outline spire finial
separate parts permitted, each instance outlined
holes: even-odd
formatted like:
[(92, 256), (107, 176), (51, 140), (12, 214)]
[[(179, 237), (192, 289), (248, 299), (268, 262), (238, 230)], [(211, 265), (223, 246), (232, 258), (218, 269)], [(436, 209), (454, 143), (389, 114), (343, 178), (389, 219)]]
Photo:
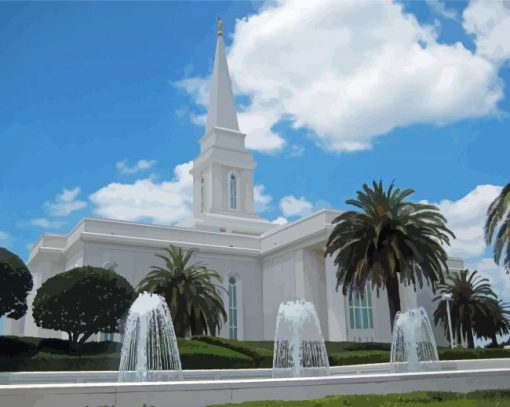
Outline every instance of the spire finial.
[(218, 17), (218, 27), (217, 34), (218, 36), (222, 36), (223, 34), (223, 22), (221, 17)]

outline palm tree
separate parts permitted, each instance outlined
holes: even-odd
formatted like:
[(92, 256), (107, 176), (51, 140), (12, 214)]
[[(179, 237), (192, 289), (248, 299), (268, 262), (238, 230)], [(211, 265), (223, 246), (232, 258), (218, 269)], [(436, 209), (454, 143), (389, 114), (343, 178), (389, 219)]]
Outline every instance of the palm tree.
[(496, 300), (492, 299), (487, 300), (487, 305), (489, 309), (489, 314), (487, 318), (482, 318), (479, 320), (475, 320), (474, 330), (478, 338), (491, 339), (491, 347), (498, 347), (497, 336), (498, 335), (502, 336), (510, 333), (510, 311), (509, 304), (500, 300)]
[(485, 226), (485, 240), (488, 246), (494, 243), (494, 259), (497, 264), (499, 264), (503, 255), (505, 255), (503, 262), (503, 264), (508, 272), (510, 272), (510, 183), (508, 183), (502, 190), (498, 197), (490, 205), (487, 212), (487, 218)]
[(189, 338), (193, 334), (208, 334), (215, 335), (226, 320), (227, 316), (219, 290), (224, 288), (213, 283), (213, 281), (222, 282), (222, 277), (215, 271), (209, 269), (202, 263), (190, 263), (191, 258), (195, 252), (194, 248), (187, 250), (172, 245), (164, 249), (165, 254), (156, 254), (164, 263), (164, 267), (152, 266), (152, 271), (137, 285), (137, 291), (141, 292), (145, 291), (160, 294), (165, 298), (170, 309), (175, 329), (176, 335)]
[(442, 244), (448, 244), (453, 234), (446, 226), (446, 220), (440, 213), (436, 206), (405, 201), (415, 190), (394, 188), (393, 182), (386, 192), (381, 181), (378, 183), (374, 181), (371, 189), (367, 184), (363, 184), (363, 191), (357, 191), (357, 198), (345, 202), (362, 210), (344, 212), (333, 221), (334, 227), (328, 240), (325, 256), (337, 254), (333, 263), (338, 267), (337, 276), (337, 290), (340, 285), (344, 295), (356, 293), (363, 295), (365, 285), (368, 281), (376, 288), (378, 294), (381, 287), (387, 289), (391, 329), (396, 314), (400, 309), (399, 280), (403, 284), (423, 287), (423, 280), (435, 287), (436, 283), (443, 281), (443, 273), (447, 268), (447, 255)]
[(490, 302), (497, 298), (489, 283), (487, 278), (481, 278), (476, 271), (470, 272), (467, 268), (457, 273), (452, 273), (444, 283), (438, 286), (439, 294), (433, 301), (440, 301), (434, 315), (434, 323), (442, 326), (448, 335), (448, 321), (446, 305), (446, 300), (443, 300), (442, 294), (451, 294), (450, 305), (450, 309), (452, 328), (458, 340), (467, 336), (468, 348), (474, 348), (474, 338), (473, 334), (474, 330), (486, 321), (490, 320), (491, 314)]

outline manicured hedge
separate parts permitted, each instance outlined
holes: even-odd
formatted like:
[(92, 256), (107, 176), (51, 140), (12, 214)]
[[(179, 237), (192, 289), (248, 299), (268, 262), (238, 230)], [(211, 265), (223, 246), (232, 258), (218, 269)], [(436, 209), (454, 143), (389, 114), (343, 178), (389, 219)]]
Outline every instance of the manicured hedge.
[(67, 371), (65, 370), (75, 371), (118, 370), (120, 361), (120, 353), (92, 355), (70, 355), (42, 352), (39, 353), (29, 360), (28, 360), (23, 368), (17, 370), (34, 371)]
[(263, 368), (272, 367), (273, 357), (273, 348), (269, 349), (266, 347), (261, 347), (249, 341), (239, 341), (215, 337), (205, 336), (198, 336), (193, 338), (196, 340), (230, 349), (248, 356), (253, 359), (253, 367), (258, 368)]
[(196, 340), (188, 340), (178, 339), (178, 344), (181, 361), (183, 369), (225, 369), (248, 368), (253, 367), (254, 363), (254, 359), (246, 355), (227, 348), (211, 344)]
[(325, 342), (328, 353), (334, 353), (350, 351), (385, 351), (389, 352), (391, 348), (391, 343), (367, 342), (331, 342), (327, 341)]
[(384, 351), (379, 351), (376, 350), (372, 351), (358, 351), (342, 352), (332, 353), (328, 354), (331, 367), (332, 366), (354, 365), (361, 364), (384, 363), (390, 362), (390, 352)]
[[(75, 349), (70, 349), (67, 341), (59, 339), (46, 339), (26, 337), (0, 336), (0, 371), (75, 370), (116, 370), (119, 364), (121, 344), (114, 342), (88, 342)], [(273, 341), (237, 341), (213, 337), (197, 337), (191, 340), (178, 339), (178, 343), (183, 369), (215, 369), (272, 367)], [(389, 344), (342, 342), (327, 342), (330, 366), (381, 363), (390, 362)], [(510, 357), (510, 351), (501, 348), (487, 349), (439, 348), (439, 355), (442, 360), (500, 358)]]
[[(66, 341), (59, 339), (40, 339), (36, 341), (32, 339), (25, 341), (25, 338), (5, 337), (0, 337), (0, 371), (50, 371), (73, 370), (117, 370), (120, 362), (120, 352), (121, 344), (113, 342), (91, 342), (83, 344), (79, 349), (70, 349)], [(249, 356), (227, 348), (195, 340), (185, 340), (178, 338), (178, 345), (182, 364), (184, 369), (250, 368), (254, 366), (254, 360)]]
[(452, 360), (475, 359), (481, 359), (504, 358), (510, 358), (510, 350), (501, 348), (479, 348), (473, 349), (457, 348), (451, 349), (445, 348), (447, 349), (439, 349), (438, 352), (440, 360)]
[(302, 401), (267, 401), (249, 402), (234, 404), (211, 405), (208, 407), (231, 407), (235, 406), (244, 407), (339, 407), (343, 406), (356, 407), (372, 407), (376, 406), (393, 407), (489, 407), (497, 406), (502, 407), (510, 407), (510, 391), (506, 390), (502, 391), (479, 391), (466, 394), (441, 392), (417, 392), (402, 394), (376, 395), (351, 395), (328, 397), (314, 400)]

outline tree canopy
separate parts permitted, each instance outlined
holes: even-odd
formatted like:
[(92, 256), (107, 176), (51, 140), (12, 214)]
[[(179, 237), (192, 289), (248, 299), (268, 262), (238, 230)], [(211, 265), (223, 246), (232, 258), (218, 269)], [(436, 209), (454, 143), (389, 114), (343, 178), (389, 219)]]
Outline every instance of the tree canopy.
[(356, 293), (363, 295), (365, 284), (369, 281), (379, 292), (380, 288), (387, 288), (390, 315), (390, 321), (392, 328), (396, 313), (400, 310), (399, 283), (422, 287), (424, 281), (434, 286), (444, 279), (443, 275), (447, 270), (447, 255), (443, 246), (449, 243), (453, 234), (446, 226), (446, 220), (435, 205), (409, 202), (407, 198), (415, 192), (411, 189), (403, 189), (395, 188), (393, 182), (386, 191), (381, 181), (378, 183), (374, 181), (371, 187), (366, 184), (362, 185), (362, 191), (357, 191), (357, 199), (350, 199), (345, 202), (356, 207), (361, 211), (346, 211), (333, 220), (334, 227), (327, 242), (326, 255), (334, 256), (334, 263), (337, 267), (337, 290), (341, 285), (344, 296)]
[(453, 332), (459, 343), (463, 337), (467, 339), (469, 349), (474, 347), (474, 330), (478, 329), (478, 336), (485, 336), (490, 327), (493, 323), (492, 317), (493, 307), (497, 297), (491, 287), (487, 278), (481, 278), (477, 271), (472, 271), (466, 269), (459, 272), (451, 273), (448, 277), (446, 281), (438, 286), (438, 295), (433, 301), (440, 301), (434, 314), (434, 320), (435, 324), (440, 324), (444, 329), (446, 334), (449, 335), (448, 328), (447, 301), (443, 298), (443, 294), (450, 294), (450, 313)]
[(508, 183), (502, 190), (496, 199), (490, 205), (487, 212), (487, 218), (485, 226), (485, 238), (487, 245), (494, 244), (494, 259), (497, 264), (500, 264), (501, 260), (507, 271), (510, 272), (510, 183)]
[(84, 342), (92, 335), (98, 332), (117, 332), (120, 319), (126, 314), (135, 298), (135, 291), (126, 279), (112, 270), (88, 266), (75, 268), (56, 275), (46, 280), (38, 290), (33, 305), (33, 317), (36, 325), (43, 328), (63, 331), (68, 333), (70, 342)]
[(222, 283), (222, 277), (215, 271), (208, 268), (202, 262), (190, 263), (195, 250), (191, 249), (187, 250), (170, 245), (170, 247), (164, 249), (164, 254), (156, 254), (164, 263), (163, 267), (153, 265), (151, 272), (138, 284), (137, 291), (141, 292), (145, 291), (160, 294), (165, 298), (169, 307), (177, 336), (186, 337), (199, 334), (208, 334), (215, 335), (219, 330), (227, 317), (223, 301), (218, 291), (224, 288), (214, 283), (216, 282)]
[(27, 310), (27, 304), (26, 300), (28, 293), (33, 289), (33, 284), (32, 275), (23, 261), (15, 254), (4, 248), (0, 248), (0, 317), (5, 315), (10, 318), (18, 319), (24, 316)]

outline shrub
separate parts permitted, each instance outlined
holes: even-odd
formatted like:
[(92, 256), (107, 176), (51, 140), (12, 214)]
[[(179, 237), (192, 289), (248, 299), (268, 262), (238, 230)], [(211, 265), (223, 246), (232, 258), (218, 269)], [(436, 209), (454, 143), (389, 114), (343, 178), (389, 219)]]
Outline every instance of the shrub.
[(453, 349), (439, 349), (438, 352), (440, 360), (453, 360), (476, 359), (506, 358), (510, 357), (510, 350), (506, 350), (501, 348), (487, 349), (475, 348), (477, 349), (455, 348)]
[(93, 334), (99, 332), (116, 332), (118, 328), (118, 322), (127, 312), (135, 297), (135, 291), (125, 278), (109, 269), (86, 266), (76, 268), (59, 274), (46, 280), (38, 290), (33, 305), (33, 315), (36, 325), (44, 328), (58, 330), (68, 333), (70, 342), (77, 343), (83, 343)]
[(254, 366), (254, 359), (246, 355), (227, 348), (211, 344), (196, 340), (188, 340), (178, 339), (178, 345), (183, 369), (226, 369), (249, 368)]
[(333, 353), (329, 354), (330, 366), (354, 365), (361, 364), (384, 363), (389, 362), (390, 358), (390, 352), (384, 351), (352, 351), (348, 352), (343, 352)]
[(19, 355), (35, 354), (38, 348), (34, 344), (15, 337), (5, 336), (0, 336), (0, 357), (21, 356)]
[(71, 347), (69, 341), (57, 338), (43, 338), (39, 343), (38, 347), (38, 351), (43, 352), (56, 353), (65, 354), (69, 354), (71, 351)]
[(246, 355), (252, 358), (254, 363), (253, 367), (261, 368), (262, 367), (272, 367), (273, 355), (273, 351), (266, 348), (259, 347), (250, 343), (251, 342), (240, 341), (208, 336), (198, 336), (193, 339), (207, 343), (224, 347)]
[(15, 337), (0, 336), (0, 371), (5, 371), (22, 370), (28, 360), (37, 353), (37, 348), (35, 344)]
[(29, 292), (32, 290), (33, 284), (32, 276), (24, 262), (15, 254), (3, 248), (0, 248), (0, 317), (6, 314), (9, 318), (18, 319), (25, 315), (27, 309), (26, 298)]

